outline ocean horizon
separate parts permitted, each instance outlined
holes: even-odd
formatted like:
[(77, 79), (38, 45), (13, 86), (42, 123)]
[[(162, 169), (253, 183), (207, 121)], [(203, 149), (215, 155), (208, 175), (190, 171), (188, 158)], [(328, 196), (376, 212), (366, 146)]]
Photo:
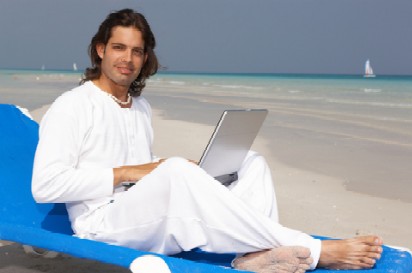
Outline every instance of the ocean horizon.
[[(335, 77), (342, 78), (364, 78), (364, 76), (360, 70), (359, 74), (353, 73), (344, 74), (336, 73), (287, 73), (289, 72), (282, 73), (278, 73), (250, 72), (224, 72), (192, 71), (172, 71), (161, 69), (160, 68), (156, 74), (165, 75), (203, 75), (218, 76), (216, 75), (225, 76), (248, 76), (271, 77), (306, 77), (335, 78)], [(15, 73), (41, 73), (39, 74), (59, 73), (82, 74), (84, 71), (84, 69), (72, 70), (74, 69), (51, 69), (19, 68), (0, 68), (0, 74)], [(412, 75), (404, 74), (379, 74), (374, 78), (368, 78), (372, 80), (386, 78), (412, 78)]]

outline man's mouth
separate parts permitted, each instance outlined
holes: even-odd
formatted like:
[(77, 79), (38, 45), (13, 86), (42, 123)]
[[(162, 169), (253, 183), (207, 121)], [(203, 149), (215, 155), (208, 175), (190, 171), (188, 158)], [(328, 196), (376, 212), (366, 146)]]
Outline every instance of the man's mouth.
[(128, 75), (133, 73), (133, 69), (129, 67), (119, 66), (117, 66), (118, 71), (122, 74), (126, 74)]

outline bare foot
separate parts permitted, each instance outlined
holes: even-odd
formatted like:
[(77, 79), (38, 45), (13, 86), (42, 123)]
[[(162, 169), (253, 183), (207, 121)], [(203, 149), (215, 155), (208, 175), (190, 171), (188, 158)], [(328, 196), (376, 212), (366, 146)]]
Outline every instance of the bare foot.
[(343, 240), (326, 240), (322, 241), (322, 247), (318, 267), (322, 267), (332, 269), (364, 269), (373, 267), (375, 264), (377, 259), (380, 259), (382, 251), (382, 239), (376, 236), (362, 236)]
[(236, 269), (251, 271), (258, 273), (303, 273), (310, 268), (310, 264), (314, 261), (310, 256), (310, 251), (308, 248), (297, 246), (284, 246), (268, 250), (247, 254), (234, 260), (233, 264)]

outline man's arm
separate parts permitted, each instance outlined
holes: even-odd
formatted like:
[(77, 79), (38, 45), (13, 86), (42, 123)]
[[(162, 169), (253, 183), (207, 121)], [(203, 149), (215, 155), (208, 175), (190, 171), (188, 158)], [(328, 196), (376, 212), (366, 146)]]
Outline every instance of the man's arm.
[(114, 187), (118, 185), (123, 182), (135, 182), (139, 180), (152, 171), (165, 160), (163, 159), (162, 159), (157, 162), (149, 163), (140, 165), (130, 166), (125, 166), (113, 169), (113, 173), (114, 177), (113, 182)]
[(45, 203), (50, 202), (60, 203), (80, 201), (103, 197), (113, 194), (113, 167), (92, 165), (86, 168), (77, 168), (78, 160), (81, 149), (82, 142), (89, 129), (88, 122), (91, 110), (75, 97), (70, 94), (57, 99), (43, 118), (39, 132), (39, 142), (37, 148), (34, 162), (32, 182), (32, 192), (33, 196), (37, 202)]

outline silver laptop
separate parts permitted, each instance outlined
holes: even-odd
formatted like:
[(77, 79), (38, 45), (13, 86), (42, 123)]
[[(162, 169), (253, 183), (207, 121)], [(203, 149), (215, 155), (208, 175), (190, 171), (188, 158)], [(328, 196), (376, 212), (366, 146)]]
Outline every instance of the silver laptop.
[[(268, 113), (267, 109), (248, 109), (244, 110), (225, 110), (221, 116), (199, 162), (199, 166), (212, 176), (226, 186), (238, 179), (237, 173), (240, 168), (262, 125)], [(128, 188), (136, 184), (134, 182), (122, 182), (122, 185)]]
[(219, 121), (199, 162), (199, 166), (212, 176), (223, 184), (228, 185), (237, 179), (237, 173), (240, 168), (258, 133), (268, 113), (268, 109), (247, 109), (245, 110), (228, 110), (224, 111)]

